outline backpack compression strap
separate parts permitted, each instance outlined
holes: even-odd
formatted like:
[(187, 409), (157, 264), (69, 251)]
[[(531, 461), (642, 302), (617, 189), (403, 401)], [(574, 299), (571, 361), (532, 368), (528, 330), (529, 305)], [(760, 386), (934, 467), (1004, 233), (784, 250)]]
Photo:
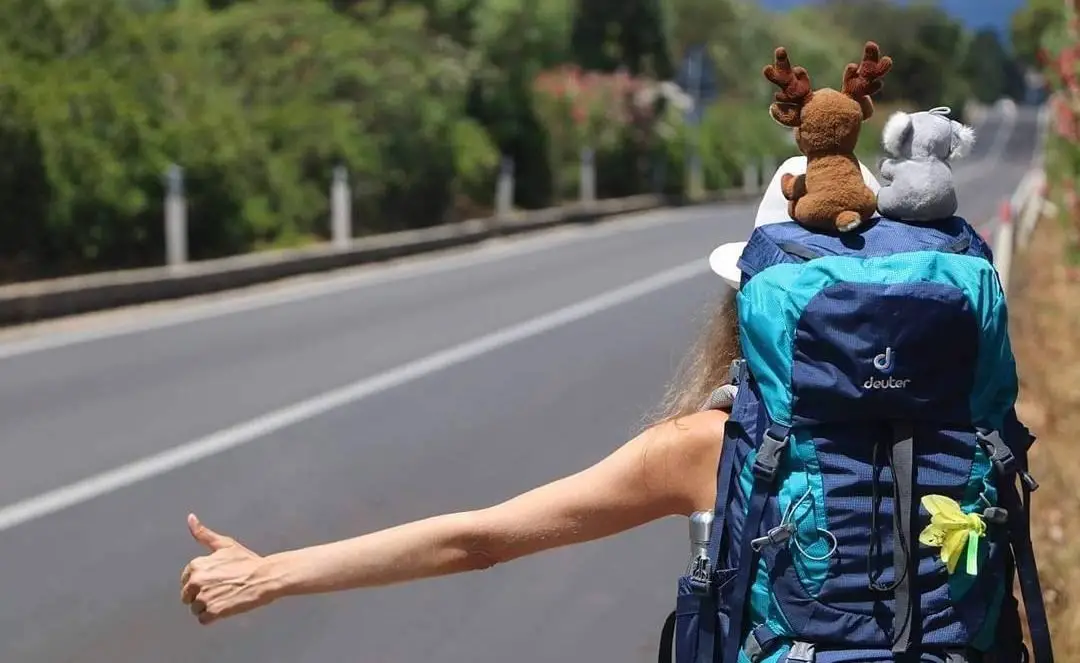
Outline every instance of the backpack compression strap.
[[(1002, 506), (1008, 511), (1008, 526), (1013, 553), (1032, 642), (1034, 663), (1053, 663), (1053, 653), (1047, 615), (1036, 564), (1030, 530), (1030, 496), (1039, 486), (1028, 472), (1026, 449), (1012, 450), (997, 431), (979, 431), (979, 441), (987, 452), (1001, 481), (999, 489)], [(1023, 493), (1022, 500), (1017, 488), (1016, 481), (1019, 476)]]
[(894, 424), (894, 440), (891, 452), (891, 463), (895, 486), (894, 507), (896, 513), (893, 519), (895, 540), (893, 545), (895, 574), (901, 574), (894, 589), (894, 635), (893, 652), (899, 654), (906, 653), (914, 643), (921, 640), (918, 633), (912, 633), (916, 626), (915, 606), (919, 604), (915, 579), (918, 573), (918, 558), (912, 552), (913, 533), (912, 522), (917, 502), (914, 498), (914, 443), (912, 425), (908, 422)]

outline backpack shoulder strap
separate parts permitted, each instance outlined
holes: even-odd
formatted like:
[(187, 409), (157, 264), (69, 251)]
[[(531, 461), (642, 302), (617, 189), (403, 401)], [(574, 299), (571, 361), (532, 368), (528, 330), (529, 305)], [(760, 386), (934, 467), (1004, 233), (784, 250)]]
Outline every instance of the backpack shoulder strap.
[[(719, 585), (731, 579), (722, 577), (718, 567), (723, 541), (729, 496), (735, 477), (736, 454), (734, 446), (725, 444), (722, 449), (717, 471), (717, 487), (708, 550), (708, 557), (695, 568), (689, 583), (701, 597), (701, 613), (698, 623), (697, 641), (698, 645), (696, 663), (713, 663), (718, 635), (714, 617), (719, 597)], [(715, 390), (705, 408), (731, 410), (740, 384), (746, 379), (746, 360), (738, 359), (732, 363), (727, 383)]]
[[(695, 663), (714, 663), (713, 654), (718, 636), (715, 630), (715, 613), (718, 601), (718, 590), (722, 580), (717, 568), (720, 554), (728, 497), (734, 477), (735, 456), (734, 449), (724, 444), (717, 470), (717, 496), (714, 504), (707, 559), (699, 561), (692, 571), (689, 584), (700, 597), (700, 615), (698, 619), (697, 636), (700, 649)], [(727, 380), (710, 395), (702, 410), (731, 410), (738, 392), (739, 385), (746, 377), (746, 361), (737, 358), (731, 365)], [(676, 629), (677, 614), (675, 610), (667, 616), (661, 632), (658, 663), (671, 663)]]

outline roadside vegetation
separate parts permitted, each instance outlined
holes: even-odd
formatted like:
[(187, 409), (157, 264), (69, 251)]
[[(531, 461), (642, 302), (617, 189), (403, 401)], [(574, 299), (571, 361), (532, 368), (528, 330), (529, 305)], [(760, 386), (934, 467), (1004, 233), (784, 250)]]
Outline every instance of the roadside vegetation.
[[(0, 168), (0, 282), (162, 263), (163, 176), (172, 162), (184, 168), (192, 258), (199, 259), (320, 241), (328, 236), (328, 191), (334, 166), (345, 165), (352, 185), (356, 235), (429, 225), (489, 212), (502, 157), (514, 159), (517, 206), (534, 209), (576, 197), (580, 147), (595, 148), (600, 197), (660, 191), (682, 195), (690, 147), (699, 146), (707, 189), (738, 185), (745, 164), (792, 153), (788, 137), (766, 114), (772, 91), (760, 75), (775, 45), (786, 45), (819, 85), (838, 85), (845, 62), (859, 59), (861, 42), (874, 38), (898, 61), (881, 98), (882, 110), (864, 134), (860, 152), (871, 156), (888, 109), (899, 105), (960, 107), (970, 97), (992, 100), (1015, 88), (1004, 49), (992, 34), (971, 34), (932, 7), (896, 6), (877, 0), (829, 0), (814, 9), (771, 15), (749, 0), (223, 0), (0, 0), (0, 146), (6, 158)], [(694, 45), (704, 45), (715, 70), (715, 87), (698, 128), (685, 121), (686, 92), (675, 86), (685, 55)]]
[(1076, 431), (1080, 429), (1080, 196), (1080, 36), (1077, 32), (1076, 5), (1072, 0), (1031, 0), (1014, 19), (1013, 40), (1019, 54), (1033, 65), (1041, 67), (1054, 94), (1051, 98), (1046, 160), (1050, 198), (1054, 208), (1040, 221), (1027, 249), (1017, 255), (1009, 292), (1015, 348), (1021, 375), (1020, 413), (1038, 437), (1031, 463), (1041, 485), (1034, 497), (1034, 535), (1058, 661), (1080, 660), (1080, 531), (1072, 523), (1080, 509), (1080, 462)]

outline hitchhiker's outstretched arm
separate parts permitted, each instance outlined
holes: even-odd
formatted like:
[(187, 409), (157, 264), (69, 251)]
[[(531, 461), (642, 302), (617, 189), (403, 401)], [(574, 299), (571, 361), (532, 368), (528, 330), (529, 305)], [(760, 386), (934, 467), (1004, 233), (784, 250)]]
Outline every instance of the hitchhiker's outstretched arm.
[(719, 412), (706, 412), (652, 428), (632, 440), (595, 465), (579, 473), (535, 489), (488, 509), (437, 516), (346, 540), (261, 557), (230, 538), (211, 531), (191, 515), (188, 523), (194, 536), (211, 554), (194, 560), (185, 568), (182, 578), (182, 597), (203, 624), (256, 608), (284, 596), (328, 592), (385, 585), (482, 569), (541, 551), (610, 536), (666, 516), (689, 513), (712, 500), (700, 489), (714, 476), (726, 416)]

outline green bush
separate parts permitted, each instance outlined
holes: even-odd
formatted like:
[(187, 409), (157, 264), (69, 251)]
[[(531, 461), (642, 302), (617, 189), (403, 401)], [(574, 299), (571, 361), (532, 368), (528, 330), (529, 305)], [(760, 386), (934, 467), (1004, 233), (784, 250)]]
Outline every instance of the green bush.
[(463, 203), (489, 208), (493, 201), (500, 158), (499, 151), (490, 136), (481, 125), (473, 120), (466, 118), (456, 123), (452, 139), (452, 151), (455, 160), (454, 169), (457, 174), (456, 194)]
[[(844, 65), (860, 55), (850, 0), (826, 0), (826, 10), (773, 15), (744, 0), (354, 0), (67, 0), (0, 0), (0, 63), (0, 146), (6, 157), (0, 168), (0, 280), (11, 280), (162, 263), (163, 174), (173, 162), (184, 169), (191, 257), (199, 259), (325, 240), (329, 233), (329, 187), (334, 166), (347, 167), (354, 190), (355, 235), (418, 227), (489, 212), (500, 161), (506, 155), (515, 161), (515, 204), (526, 209), (545, 206), (578, 196), (580, 147), (595, 147), (599, 197), (621, 196), (656, 190), (683, 195), (690, 146), (697, 146), (709, 190), (740, 185), (745, 164), (796, 153), (788, 135), (766, 112), (774, 89), (759, 73), (777, 44), (787, 45), (796, 61), (808, 67), (816, 85), (837, 85)], [(937, 12), (911, 9), (915, 27), (883, 25), (885, 44), (906, 60), (885, 85), (890, 99), (964, 96), (970, 87), (956, 76), (915, 69), (948, 69), (946, 60), (991, 40), (953, 39), (959, 32)], [(705, 110), (700, 127), (684, 126), (681, 93), (665, 83), (690, 45), (704, 44), (715, 65), (720, 100)], [(534, 89), (539, 74), (584, 66), (581, 75), (597, 86), (584, 124), (565, 123), (574, 106), (559, 107)], [(859, 149), (864, 158), (875, 152), (880, 117), (867, 125)]]
[[(5, 223), (2, 238), (9, 268), (35, 275), (108, 267), (159, 263), (162, 258), (161, 218), (162, 176), (172, 161), (185, 169), (193, 258), (205, 258), (327, 237), (329, 177), (335, 164), (347, 165), (355, 181), (376, 191), (377, 203), (365, 206), (361, 232), (440, 222), (459, 188), (474, 196), (490, 178), (494, 149), (466, 116), (465, 99), (470, 76), (465, 50), (449, 41), (428, 38), (423, 10), (408, 6), (380, 15), (377, 21), (346, 19), (321, 2), (271, 1), (239, 4), (219, 12), (188, 6), (169, 12), (94, 14), (109, 3), (63, 3), (51, 9), (49, 31), (56, 34), (53, 58), (9, 41), (13, 73), (5, 79), (3, 143), (22, 146), (19, 155), (31, 168), (9, 168), (15, 178), (0, 182), (0, 203), (34, 217)], [(39, 172), (41, 183), (30, 188), (15, 180)]]

